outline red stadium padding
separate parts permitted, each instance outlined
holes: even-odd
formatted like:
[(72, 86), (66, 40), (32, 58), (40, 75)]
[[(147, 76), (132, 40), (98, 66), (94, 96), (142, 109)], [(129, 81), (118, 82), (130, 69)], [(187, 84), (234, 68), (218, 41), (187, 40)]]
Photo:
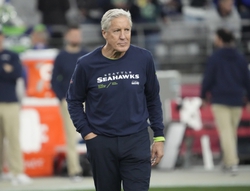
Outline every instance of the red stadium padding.
[(200, 93), (200, 84), (182, 84), (181, 89), (181, 96), (182, 98), (187, 97), (198, 97)]

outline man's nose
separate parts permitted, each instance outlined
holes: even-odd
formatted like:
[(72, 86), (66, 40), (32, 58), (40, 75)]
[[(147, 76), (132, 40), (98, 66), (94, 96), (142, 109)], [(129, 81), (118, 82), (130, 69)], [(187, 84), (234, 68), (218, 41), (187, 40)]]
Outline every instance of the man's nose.
[(120, 36), (121, 39), (125, 39), (125, 31), (121, 31)]

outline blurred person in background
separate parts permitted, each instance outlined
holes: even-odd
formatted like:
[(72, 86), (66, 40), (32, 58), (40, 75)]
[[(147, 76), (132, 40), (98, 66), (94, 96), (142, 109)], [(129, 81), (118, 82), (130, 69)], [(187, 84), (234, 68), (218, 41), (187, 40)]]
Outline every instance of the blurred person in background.
[(70, 80), (74, 70), (76, 63), (79, 58), (88, 52), (82, 48), (82, 42), (81, 31), (79, 27), (75, 26), (70, 26), (65, 33), (64, 38), (65, 43), (65, 47), (58, 55), (55, 59), (54, 64), (52, 75), (52, 79), (51, 81), (52, 87), (58, 99), (60, 100), (61, 112), (63, 118), (65, 134), (66, 138), (66, 145), (67, 165), (68, 173), (70, 177), (73, 181), (77, 181), (81, 180), (80, 174), (83, 172), (79, 163), (79, 155), (76, 150), (77, 142), (77, 133), (71, 120), (67, 108), (67, 104), (65, 99)]
[(41, 12), (42, 16), (41, 22), (47, 26), (56, 25), (67, 25), (66, 13), (70, 7), (69, 0), (38, 0), (37, 7), (37, 9)]
[(209, 32), (210, 39), (213, 39), (213, 37), (215, 33), (218, 28), (224, 28), (230, 30), (234, 33), (236, 40), (239, 40), (241, 36), (241, 19), (239, 14), (235, 6), (234, 1), (235, 0), (218, 0), (218, 2), (215, 6), (214, 8), (209, 9), (206, 13), (206, 21)]
[(39, 24), (35, 26), (34, 26), (32, 30), (30, 35), (31, 41), (31, 48), (34, 49), (44, 49), (48, 48), (48, 41), (49, 35), (47, 31), (46, 26), (42, 25), (44, 24)]
[(242, 29), (241, 31), (242, 35), (241, 42), (241, 46), (243, 50), (247, 56), (250, 54), (250, 39), (249, 41), (250, 25), (249, 23), (250, 19), (250, 0), (237, 0), (236, 3), (238, 10), (243, 22), (242, 23)]
[[(241, 18), (245, 19), (249, 19), (250, 17), (250, 1), (248, 0), (234, 0), (234, 3), (237, 8), (239, 13), (241, 17)], [(214, 0), (214, 3), (217, 4), (218, 4), (218, 0)]]
[(215, 118), (215, 122), (219, 133), (223, 159), (223, 170), (227, 172), (231, 172), (234, 176), (237, 172), (238, 161), (239, 163), (237, 148), (237, 130), (240, 120), (245, 97), (247, 97), (247, 108), (250, 112), (250, 74), (248, 66), (248, 63), (241, 53), (235, 48), (235, 39), (233, 33), (224, 29), (217, 29), (214, 41), (215, 45), (218, 49), (214, 52), (208, 60), (207, 66), (204, 75), (203, 82), (202, 80), (201, 97), (205, 106), (210, 92), (211, 96), (212, 110)]
[(77, 4), (82, 13), (83, 17), (83, 23), (92, 23), (99, 24), (101, 20), (102, 15), (108, 10), (114, 8), (121, 8), (127, 10), (129, 10), (133, 1), (134, 0), (87, 0), (83, 1), (81, 0), (77, 0)]
[(130, 0), (110, 0), (111, 7), (114, 8), (120, 8), (125, 10), (129, 10), (132, 3), (132, 1)]
[(250, 19), (250, 1), (248, 0), (237, 0), (237, 4), (238, 10), (240, 14), (242, 19)]
[(210, 0), (191, 0), (189, 1), (190, 2), (186, 1), (183, 7), (183, 13), (185, 20), (190, 21), (203, 21), (205, 19), (206, 15), (206, 10), (209, 9), (212, 3), (211, 4)]
[(162, 8), (162, 11), (165, 16), (166, 14), (165, 18), (164, 16), (165, 22), (171, 22), (173, 20), (180, 20), (182, 17), (182, 1), (180, 0), (160, 0)]
[(87, 0), (81, 1), (83, 0), (77, 0), (77, 5), (79, 8), (82, 14), (82, 23), (87, 24), (95, 24), (100, 23), (102, 14), (106, 11), (105, 10), (109, 8), (110, 6), (110, 0)]
[[(24, 163), (21, 149), (20, 144), (19, 135), (19, 129), (20, 125), (19, 120), (20, 105), (19, 105), (17, 96), (16, 91), (16, 83), (18, 79), (22, 76), (22, 66), (18, 54), (8, 50), (5, 50), (3, 46), (4, 36), (2, 31), (0, 28), (0, 174), (1, 178), (11, 180), (12, 184), (26, 184), (31, 183), (31, 179), (26, 175), (24, 173)], [(8, 174), (3, 174), (4, 154), (7, 153), (6, 160), (8, 166), (9, 172)]]
[[(97, 191), (116, 191), (121, 190), (122, 183), (124, 191), (148, 191), (151, 172), (151, 166), (155, 166), (160, 162), (163, 155), (164, 140), (165, 140), (163, 132), (164, 127), (163, 123), (161, 103), (159, 95), (159, 83), (157, 78), (152, 55), (149, 51), (130, 44), (132, 23), (130, 13), (121, 9), (110, 9), (103, 15), (101, 23), (102, 35), (106, 42), (105, 45), (99, 47), (79, 59), (72, 77), (67, 95), (68, 109), (72, 120), (77, 130), (86, 142), (87, 150), (87, 155), (92, 167), (95, 186)], [(154, 132), (154, 141), (150, 150), (150, 142), (148, 128), (150, 126)], [(86, 107), (82, 104), (85, 103)]]
[[(160, 41), (160, 32), (161, 32), (160, 28), (158, 24), (161, 23), (158, 21), (164, 21), (166, 20), (166, 16), (164, 12), (163, 13), (163, 8), (158, 0), (135, 0), (130, 9), (133, 21), (136, 24), (143, 24), (142, 29), (143, 34), (145, 37), (144, 41), (137, 41), (136, 44), (145, 48), (150, 51), (153, 55), (156, 69), (160, 69), (160, 63), (157, 61), (156, 56), (156, 48), (158, 44)], [(142, 34), (136, 34), (137, 36)], [(139, 30), (135, 31), (138, 32)]]
[(45, 25), (47, 27), (50, 34), (51, 39), (55, 39), (56, 40), (50, 41), (50, 46), (53, 47), (60, 48), (64, 45), (61, 39), (63, 39), (63, 32), (68, 24), (69, 24), (69, 22), (67, 18), (67, 13), (70, 9), (70, 5), (69, 0), (38, 0), (37, 5), (37, 9), (41, 14), (41, 23)]

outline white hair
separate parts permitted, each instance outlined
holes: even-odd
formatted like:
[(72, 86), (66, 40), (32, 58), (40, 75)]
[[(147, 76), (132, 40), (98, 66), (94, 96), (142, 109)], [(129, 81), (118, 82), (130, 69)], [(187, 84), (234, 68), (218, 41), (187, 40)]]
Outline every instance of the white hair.
[(109, 29), (110, 25), (111, 25), (111, 21), (115, 18), (122, 16), (124, 16), (128, 18), (131, 26), (132, 28), (132, 22), (131, 15), (129, 11), (124, 11), (126, 10), (115, 8), (117, 9), (111, 9), (106, 12), (103, 16), (101, 20), (101, 28), (102, 30), (106, 30)]

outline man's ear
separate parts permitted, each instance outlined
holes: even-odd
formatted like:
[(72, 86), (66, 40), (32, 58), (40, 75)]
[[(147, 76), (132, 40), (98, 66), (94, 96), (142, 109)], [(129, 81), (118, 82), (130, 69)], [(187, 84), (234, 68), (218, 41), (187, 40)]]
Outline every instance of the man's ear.
[(107, 32), (104, 30), (102, 30), (102, 35), (105, 40), (106, 38)]

